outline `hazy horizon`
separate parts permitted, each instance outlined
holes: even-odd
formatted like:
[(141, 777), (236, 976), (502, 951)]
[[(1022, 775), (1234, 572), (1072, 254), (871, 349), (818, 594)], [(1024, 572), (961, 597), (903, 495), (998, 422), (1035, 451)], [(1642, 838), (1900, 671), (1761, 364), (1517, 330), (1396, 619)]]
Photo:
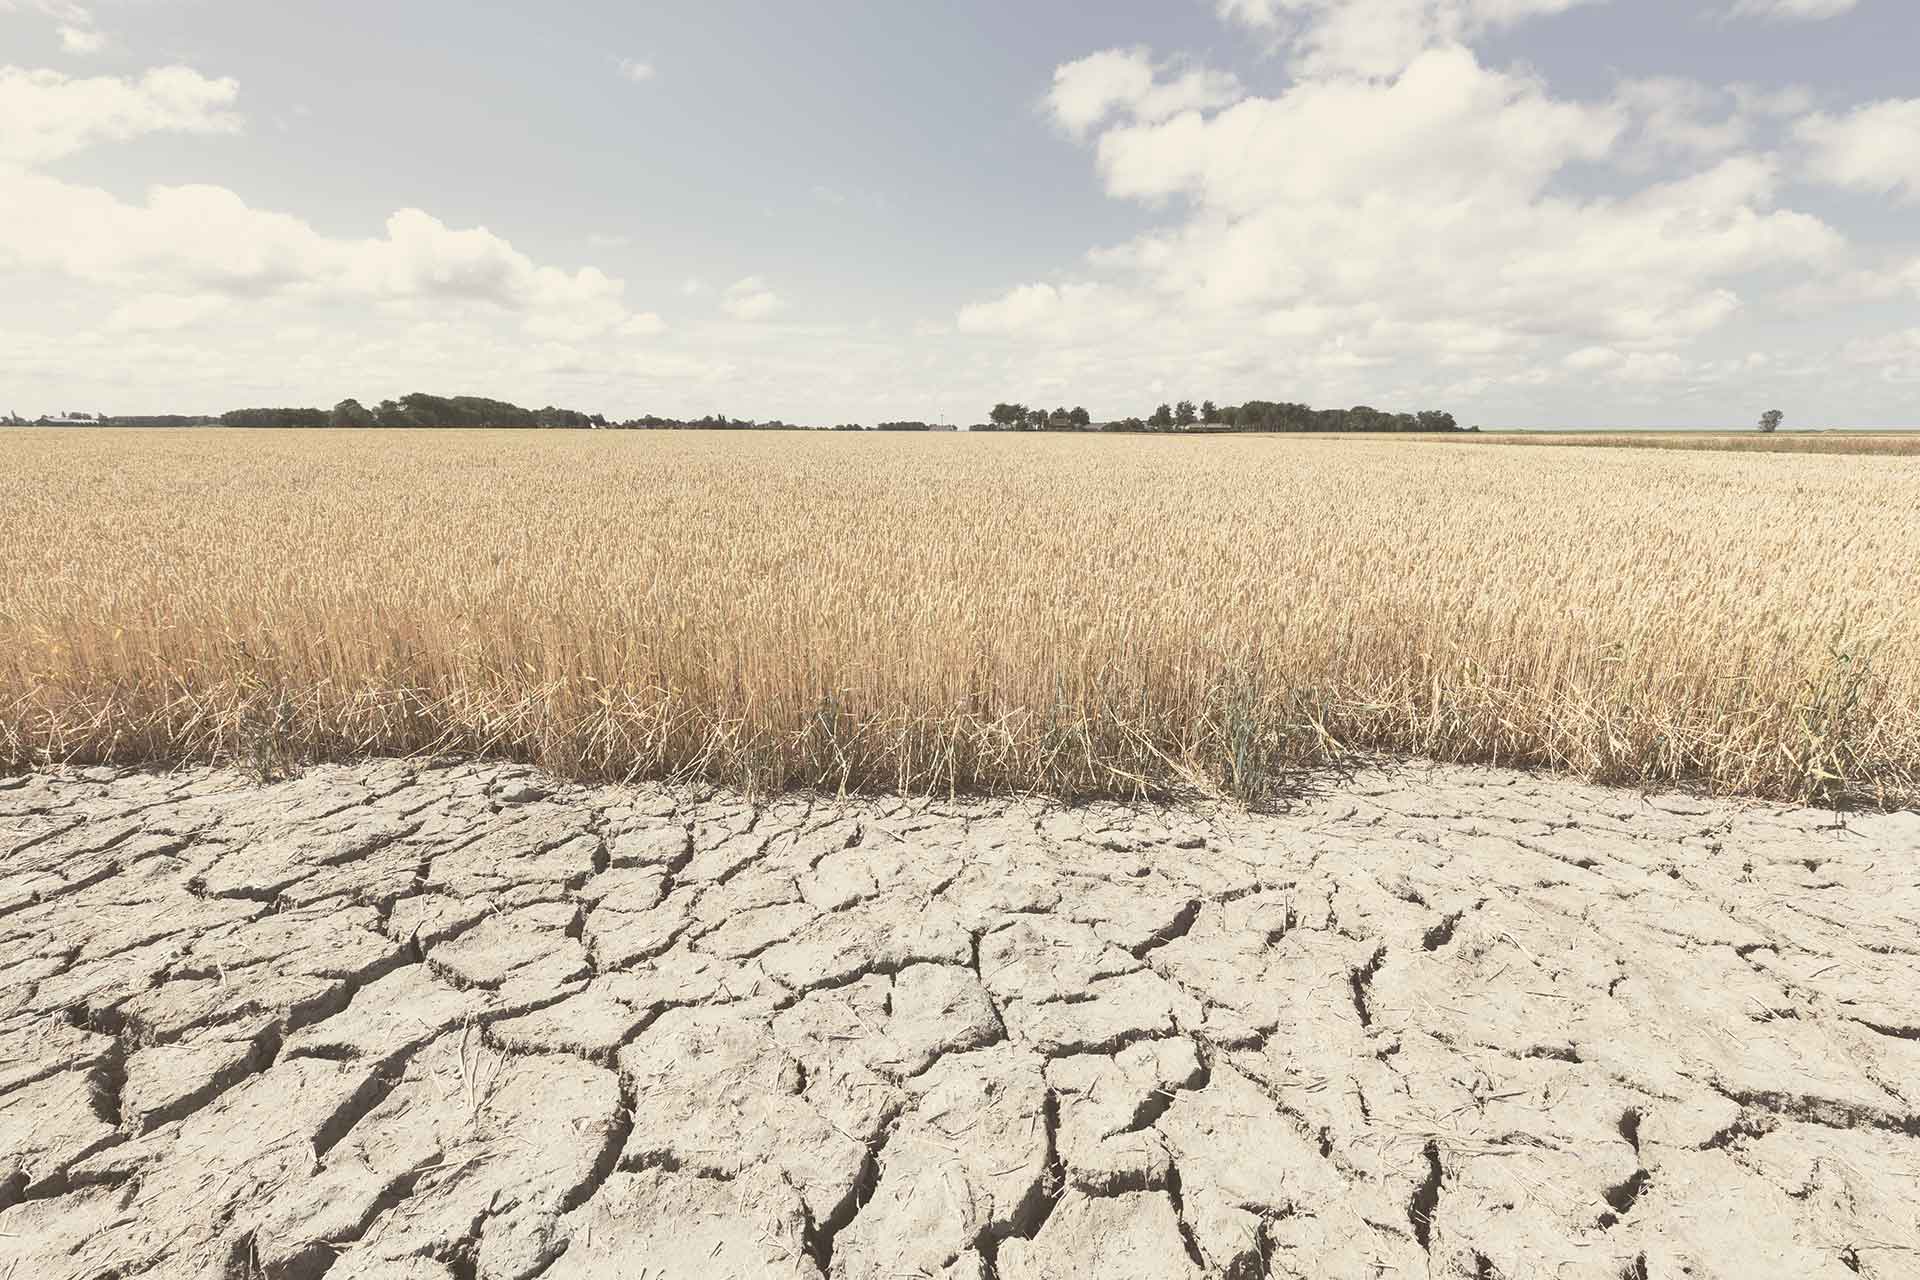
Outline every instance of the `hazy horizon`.
[(979, 422), (995, 400), (1086, 406), (1099, 421), (1146, 414), (1158, 401), (1267, 399), (1451, 411), (1463, 426), (1604, 429), (1743, 428), (1774, 406), (1794, 429), (1920, 426), (1920, 107), (1910, 68), (1920, 11), (1907, 0), (1144, 0), (1090, 14), (996, 2), (950, 10), (829, 3), (798, 12), (730, 2), (636, 8), (597, 0), (537, 14), (428, 2), (398, 8), (348, 0), (319, 12), (215, 0), (0, 0), (0, 412), (194, 413), (434, 392), (634, 416)]

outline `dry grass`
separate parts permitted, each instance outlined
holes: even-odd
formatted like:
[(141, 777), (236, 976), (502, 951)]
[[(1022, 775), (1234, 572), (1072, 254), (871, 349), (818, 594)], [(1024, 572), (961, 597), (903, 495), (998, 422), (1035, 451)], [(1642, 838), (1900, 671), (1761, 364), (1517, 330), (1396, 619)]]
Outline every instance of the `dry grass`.
[(1364, 750), (1549, 768), (1609, 782), (1691, 782), (1779, 799), (1865, 791), (1894, 803), (1920, 795), (1920, 461), (1441, 448), (1355, 440), (573, 433), (157, 433), (0, 431), (0, 763), (237, 760), (260, 766), (371, 753), (467, 752), (514, 756), (581, 778), (691, 776), (739, 784), (1118, 793), (1199, 787), (1255, 796), (1286, 768)]
[(1754, 431), (1732, 434), (1721, 432), (1648, 432), (1622, 433), (1580, 432), (1554, 433), (1471, 433), (1401, 437), (1416, 440), (1530, 446), (1835, 455), (1920, 457), (1920, 432), (1823, 432), (1765, 434)]

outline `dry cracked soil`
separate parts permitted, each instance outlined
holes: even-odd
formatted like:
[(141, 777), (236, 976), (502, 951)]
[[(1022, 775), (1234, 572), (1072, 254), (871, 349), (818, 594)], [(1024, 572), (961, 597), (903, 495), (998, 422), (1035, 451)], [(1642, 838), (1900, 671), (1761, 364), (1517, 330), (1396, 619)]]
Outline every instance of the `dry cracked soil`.
[(683, 1277), (1593, 1277), (1920, 1276), (1920, 814), (1848, 816), (1611, 791), (1496, 771), (1400, 766), (1343, 778), (1270, 814), (1211, 807), (741, 797), (660, 787), (585, 789), (513, 767), (384, 762), (329, 768), (263, 788), (232, 774), (61, 770), (0, 781), (0, 1280), (156, 1277), (298, 1280), (569, 1280)]

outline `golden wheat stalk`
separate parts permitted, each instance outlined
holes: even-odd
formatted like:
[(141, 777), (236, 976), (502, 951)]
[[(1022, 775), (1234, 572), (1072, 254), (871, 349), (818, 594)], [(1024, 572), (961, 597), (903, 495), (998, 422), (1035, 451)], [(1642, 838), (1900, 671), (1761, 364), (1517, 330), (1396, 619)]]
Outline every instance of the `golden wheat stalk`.
[(1201, 789), (1256, 795), (1288, 769), (1365, 751), (1546, 768), (1612, 783), (1694, 782), (1720, 791), (1801, 800), (1854, 790), (1897, 803), (1920, 792), (1920, 459), (1541, 449), (1449, 449), (1419, 442), (1288, 437), (1180, 439), (661, 433), (0, 432), (0, 763), (242, 761), (267, 771), (314, 759), (464, 751), (511, 756), (586, 779), (691, 776), (764, 788), (1018, 789), (1082, 795)]

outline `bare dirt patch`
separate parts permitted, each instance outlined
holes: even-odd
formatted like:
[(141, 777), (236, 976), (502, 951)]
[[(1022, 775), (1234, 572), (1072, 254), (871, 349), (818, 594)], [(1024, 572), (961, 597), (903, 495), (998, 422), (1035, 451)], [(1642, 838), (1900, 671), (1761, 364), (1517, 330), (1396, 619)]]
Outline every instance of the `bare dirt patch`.
[(572, 787), (510, 767), (381, 763), (324, 769), (263, 789), (229, 773), (50, 772), (0, 780), (0, 1278), (271, 1277), (275, 1280), (584, 1280), (588, 1277), (1728, 1276), (1893, 1277), (1920, 1275), (1920, 815), (1836, 816), (1608, 790), (1479, 769), (1405, 767), (1363, 775), (1277, 813), (1007, 801), (746, 801), (720, 792)]

